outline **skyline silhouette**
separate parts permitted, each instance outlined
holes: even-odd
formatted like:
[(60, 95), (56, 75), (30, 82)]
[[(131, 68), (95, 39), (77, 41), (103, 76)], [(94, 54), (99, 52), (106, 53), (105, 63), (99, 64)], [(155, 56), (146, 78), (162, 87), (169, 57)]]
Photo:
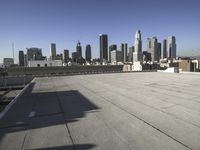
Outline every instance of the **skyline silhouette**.
[(136, 30), (141, 29), (142, 35), (143, 51), (147, 48), (146, 43), (148, 37), (157, 36), (159, 43), (166, 37), (174, 35), (177, 40), (177, 55), (186, 55), (190, 56), (195, 55), (200, 55), (200, 44), (198, 40), (200, 37), (200, 29), (199, 31), (200, 22), (198, 18), (200, 15), (199, 8), (200, 6), (198, 0), (190, 0), (183, 1), (179, 0), (173, 1), (171, 0), (167, 1), (151, 0), (153, 1), (143, 0), (139, 1), (123, 0), (112, 0), (108, 1), (104, 0), (100, 1), (94, 0), (70, 0), (66, 1), (62, 0), (57, 1), (53, 0), (43, 1), (35, 1), (31, 0), (27, 1), (23, 0), (14, 1), (10, 0), (2, 0), (0, 6), (0, 16), (1, 20), (0, 35), (0, 61), (1, 63), (4, 57), (12, 57), (12, 43), (14, 43), (15, 55), (15, 61), (17, 61), (18, 55), (18, 51), (22, 50), (26, 51), (26, 48), (33, 47), (37, 47), (42, 48), (43, 54), (49, 56), (50, 52), (49, 47), (50, 42), (56, 43), (58, 53), (61, 53), (63, 49), (69, 49), (71, 54), (75, 49), (77, 40), (80, 40), (84, 52), (86, 44), (90, 44), (92, 49), (92, 58), (99, 58), (99, 33), (108, 34), (108, 45), (115, 44), (120, 45), (120, 43), (128, 43), (128, 47), (131, 47), (134, 43), (134, 34)]

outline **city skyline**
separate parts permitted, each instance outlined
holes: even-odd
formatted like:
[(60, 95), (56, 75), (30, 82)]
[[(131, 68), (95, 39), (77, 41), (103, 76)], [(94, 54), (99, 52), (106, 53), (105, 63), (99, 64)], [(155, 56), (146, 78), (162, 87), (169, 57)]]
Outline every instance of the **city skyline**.
[[(163, 39), (170, 36), (175, 36), (177, 40), (177, 55), (191, 55), (200, 55), (200, 45), (198, 41), (200, 38), (200, 32), (199, 28), (200, 24), (198, 17), (200, 15), (198, 1), (196, 0), (189, 1), (187, 0), (183, 2), (179, 0), (175, 2), (171, 0), (167, 2), (162, 2), (155, 0), (150, 2), (146, 0), (139, 1), (124, 0), (112, 1), (99, 1), (85, 0), (84, 2), (80, 1), (62, 1), (64, 0), (55, 1), (51, 0), (47, 1), (34, 1), (30, 0), (29, 2), (23, 0), (13, 1), (10, 0), (6, 1), (1, 1), (0, 10), (0, 17), (2, 21), (0, 29), (0, 61), (1, 63), (4, 57), (12, 57), (12, 43), (14, 43), (15, 51), (15, 63), (17, 60), (19, 50), (26, 50), (26, 48), (35, 47), (42, 48), (43, 54), (48, 57), (50, 56), (48, 44), (52, 43), (56, 43), (57, 53), (62, 53), (62, 49), (69, 49), (70, 53), (75, 51), (77, 39), (81, 42), (83, 47), (90, 43), (92, 51), (92, 58), (99, 58), (99, 35), (100, 33), (108, 35), (108, 46), (114, 44), (118, 46), (122, 43), (128, 43), (128, 47), (134, 46), (134, 35), (136, 30), (141, 30), (142, 34), (142, 50), (146, 50), (147, 37), (157, 36), (158, 42), (162, 43)], [(174, 5), (169, 5), (170, 1)]]

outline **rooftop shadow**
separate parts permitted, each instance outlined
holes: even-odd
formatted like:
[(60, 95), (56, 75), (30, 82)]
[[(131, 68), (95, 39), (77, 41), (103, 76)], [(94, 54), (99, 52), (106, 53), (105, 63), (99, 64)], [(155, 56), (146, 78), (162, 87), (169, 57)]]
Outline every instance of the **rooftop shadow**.
[[(8, 137), (5, 135), (15, 134), (19, 132), (22, 133), (18, 138), (24, 138), (26, 134), (21, 132), (29, 130), (42, 128), (64, 124), (71, 123), (69, 122), (79, 121), (80, 118), (85, 118), (87, 113), (92, 113), (98, 111), (99, 107), (94, 104), (86, 97), (82, 95), (79, 91), (73, 90), (69, 91), (47, 92), (41, 92), (35, 93), (32, 91), (36, 83), (31, 83), (30, 85), (23, 94), (0, 121), (0, 149), (8, 149), (4, 146), (3, 142), (8, 142), (12, 140), (17, 140), (15, 136)], [(57, 150), (66, 149), (70, 149), (74, 146), (78, 149), (85, 150), (95, 146), (91, 144), (84, 144), (86, 145), (81, 145), (63, 146), (59, 147), (43, 148), (41, 150), (47, 150), (59, 149)], [(19, 145), (23, 145), (21, 142)], [(26, 138), (24, 141), (26, 142)]]
[(28, 150), (75, 150), (73, 149), (80, 150), (88, 150), (95, 147), (95, 145), (91, 144), (78, 144), (76, 145), (64, 146), (50, 147), (46, 148), (32, 149), (25, 149)]

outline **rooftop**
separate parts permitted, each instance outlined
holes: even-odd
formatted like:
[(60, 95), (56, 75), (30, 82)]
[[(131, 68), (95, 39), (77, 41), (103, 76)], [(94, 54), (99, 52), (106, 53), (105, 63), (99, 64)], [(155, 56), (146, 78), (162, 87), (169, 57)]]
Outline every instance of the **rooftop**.
[(175, 74), (151, 72), (153, 73), (123, 73), (74, 76), (35, 78), (17, 99), (12, 106), (0, 121), (0, 149), (5, 150), (21, 149), (32, 150), (51, 150), (55, 149), (80, 150), (100, 149), (109, 150), (178, 150), (200, 150), (200, 81), (200, 76), (197, 74)]

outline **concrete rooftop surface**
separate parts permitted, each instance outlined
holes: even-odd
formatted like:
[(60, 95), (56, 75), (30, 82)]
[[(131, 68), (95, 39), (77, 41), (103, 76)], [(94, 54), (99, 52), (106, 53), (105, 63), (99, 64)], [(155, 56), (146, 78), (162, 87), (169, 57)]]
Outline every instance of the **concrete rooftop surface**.
[(123, 73), (107, 74), (54, 77), (35, 78), (24, 92), (16, 101), (0, 121), (0, 150), (91, 150), (184, 150), (200, 150), (200, 75), (190, 74), (181, 74), (159, 73), (155, 72), (151, 73)]

